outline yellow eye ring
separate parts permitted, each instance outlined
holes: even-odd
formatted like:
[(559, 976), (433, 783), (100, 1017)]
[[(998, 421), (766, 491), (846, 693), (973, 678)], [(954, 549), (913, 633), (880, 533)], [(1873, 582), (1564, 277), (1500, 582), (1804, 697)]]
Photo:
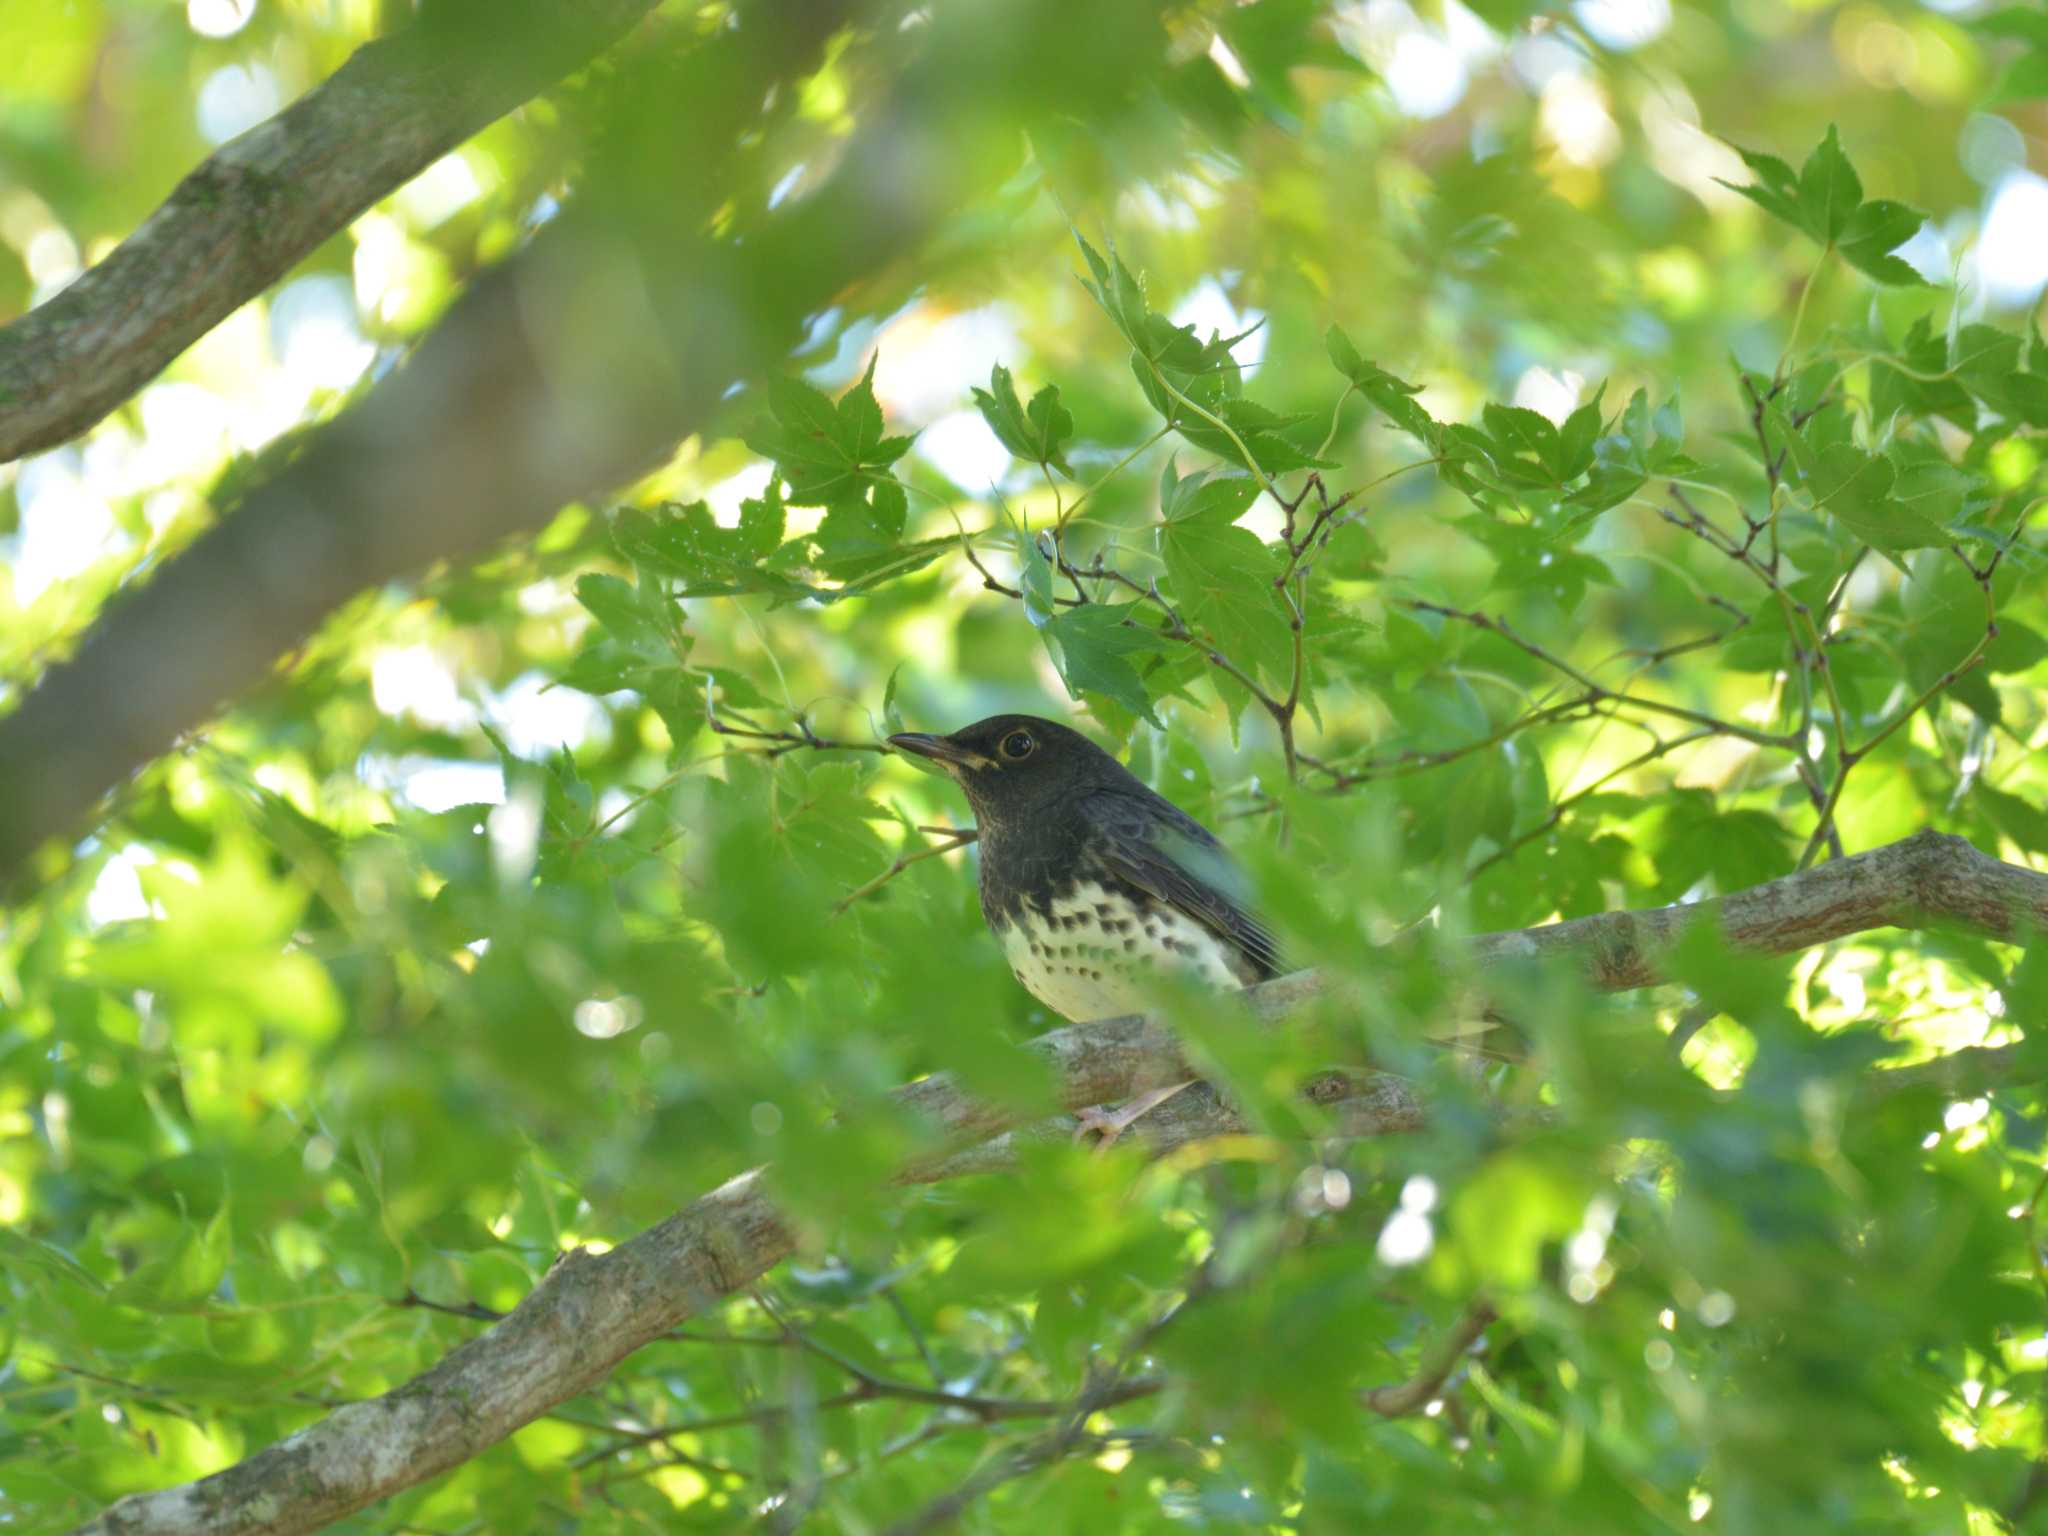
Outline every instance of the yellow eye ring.
[(1012, 732), (1001, 741), (1000, 748), (1003, 756), (1012, 760), (1020, 760), (1030, 755), (1036, 744), (1034, 738), (1026, 731), (1018, 730)]

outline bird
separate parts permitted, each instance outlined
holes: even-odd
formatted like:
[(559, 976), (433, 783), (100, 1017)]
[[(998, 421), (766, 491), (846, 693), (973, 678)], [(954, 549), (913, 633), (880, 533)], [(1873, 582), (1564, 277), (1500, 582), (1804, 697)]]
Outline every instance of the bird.
[[(889, 745), (937, 764), (964, 790), (977, 827), (982, 912), (1019, 982), (1044, 1005), (1069, 1021), (1084, 1022), (1140, 1012), (1152, 1001), (1158, 975), (1173, 972), (1220, 990), (1238, 989), (1279, 973), (1282, 959), (1273, 933), (1248, 907), (1241, 873), (1209, 829), (1147, 786), (1085, 734), (1051, 720), (1001, 713), (947, 734), (904, 732), (889, 736)], [(1114, 1111), (1098, 1107), (1080, 1112), (1077, 1139), (1094, 1134), (1106, 1148), (1135, 1120), (1189, 1084), (1185, 1081), (1140, 1095)]]

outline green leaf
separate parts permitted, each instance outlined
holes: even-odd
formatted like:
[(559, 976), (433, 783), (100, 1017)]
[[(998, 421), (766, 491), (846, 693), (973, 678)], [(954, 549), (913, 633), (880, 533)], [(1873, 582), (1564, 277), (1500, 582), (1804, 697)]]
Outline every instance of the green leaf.
[[(871, 357), (866, 374), (835, 404), (815, 389), (796, 380), (773, 379), (765, 390), (771, 416), (757, 421), (744, 437), (748, 447), (774, 462), (779, 475), (789, 487), (789, 504), (833, 507), (868, 501), (872, 490), (878, 503), (886, 484), (900, 508), (902, 492), (887, 469), (913, 444), (910, 437), (884, 438), (882, 413), (872, 388), (876, 359)], [(889, 521), (891, 514), (878, 505), (870, 512), (877, 524)], [(894, 519), (900, 532), (900, 513)]]
[(99, 1279), (56, 1245), (6, 1226), (0, 1226), (0, 1253), (5, 1255), (9, 1266), (19, 1272), (24, 1269), (33, 1269), (78, 1285), (96, 1295), (106, 1294), (107, 1288)]
[(603, 573), (587, 573), (577, 579), (575, 594), (580, 604), (594, 616), (612, 640), (629, 652), (642, 657), (669, 659), (672, 655), (660, 609), (665, 600), (648, 590)]
[(1534, 1285), (1541, 1270), (1544, 1246), (1570, 1235), (1582, 1223), (1590, 1193), (1583, 1175), (1560, 1159), (1534, 1148), (1495, 1155), (1459, 1189), (1449, 1211), (1449, 1225), (1459, 1255), (1477, 1278), (1508, 1293)]
[(1847, 222), (1836, 247), (1847, 263), (1875, 280), (1891, 286), (1926, 286), (1926, 280), (1910, 264), (1890, 253), (1914, 237), (1926, 219), (1920, 212), (1896, 201), (1878, 200), (1862, 204)]
[(1710, 879), (1715, 890), (1724, 893), (1749, 887), (1791, 872), (1796, 862), (1787, 830), (1781, 818), (1761, 812), (1718, 805), (1710, 794), (1699, 790), (1680, 790), (1667, 795), (1655, 823), (1657, 835), (1644, 849), (1655, 860), (1658, 900), (1673, 901), (1683, 897), (1704, 879)]
[(1897, 474), (1889, 460), (1847, 444), (1837, 443), (1821, 452), (1804, 481), (1818, 508), (1829, 514), (1855, 537), (1877, 549), (1894, 553), (1917, 548), (1942, 547), (1951, 540), (1943, 528), (1892, 494)]
[[(1882, 422), (1901, 412), (1918, 415), (1943, 415), (1960, 425), (1975, 426), (1976, 406), (1960, 382), (1949, 374), (1950, 360), (1944, 339), (1933, 332), (1926, 316), (1916, 320), (1895, 350), (1872, 359), (1872, 388), (1874, 415)], [(1991, 330), (1994, 339), (2002, 334)]]
[(2020, 337), (1983, 324), (1964, 326), (1956, 337), (1948, 367), (1960, 384), (1985, 405), (2005, 417), (2035, 426), (2048, 426), (2048, 376), (2023, 365)]
[(1034, 395), (1028, 407), (1021, 405), (1009, 370), (999, 364), (992, 368), (989, 390), (973, 389), (973, 396), (983, 418), (1002, 444), (1018, 457), (1030, 462), (1045, 464), (1070, 476), (1072, 472), (1064, 457), (1064, 444), (1073, 436), (1074, 424), (1071, 414), (1060, 404), (1058, 385), (1046, 385)]
[(636, 565), (682, 581), (682, 596), (715, 595), (728, 592), (765, 591), (791, 596), (807, 595), (803, 589), (760, 567), (781, 545), (786, 517), (778, 489), (772, 484), (762, 498), (744, 500), (736, 527), (721, 527), (706, 503), (665, 503), (653, 510), (622, 509), (612, 523), (613, 542), (623, 556)]
[(1570, 477), (1564, 473), (1559, 429), (1548, 418), (1529, 408), (1488, 403), (1483, 409), (1482, 418), (1491, 440), (1493, 462), (1508, 480), (1532, 486), (1561, 484)]
[(1736, 151), (1759, 180), (1747, 186), (1720, 182), (1795, 228), (1805, 229), (1805, 219), (1799, 204), (1798, 179), (1788, 163), (1771, 155), (1751, 152), (1736, 146)]
[(1171, 458), (1162, 471), (1160, 487), (1161, 514), (1168, 523), (1199, 519), (1232, 524), (1248, 510), (1259, 493), (1258, 483), (1248, 475), (1230, 474), (1215, 476), (1199, 471), (1185, 477), (1179, 476), (1176, 463)]
[(1151, 316), (1140, 284), (1124, 265), (1112, 245), (1106, 260), (1076, 230), (1074, 234), (1093, 279), (1083, 279), (1083, 284), (1130, 344), (1142, 353), (1147, 351), (1150, 342), (1147, 323)]
[(181, 1311), (197, 1306), (213, 1296), (225, 1275), (232, 1247), (228, 1204), (224, 1201), (203, 1230), (186, 1227), (170, 1254), (149, 1259), (112, 1289), (108, 1298), (117, 1303), (155, 1311)]
[(1306, 413), (1281, 415), (1242, 397), (1225, 397), (1204, 406), (1218, 422), (1206, 421), (1175, 402), (1167, 417), (1186, 441), (1223, 459), (1270, 476), (1300, 469), (1330, 467), (1332, 461), (1318, 458), (1281, 434), (1313, 419)]
[(1054, 590), (1054, 573), (1051, 563), (1037, 536), (1027, 528), (1019, 527), (1015, 534), (1020, 581), (1026, 617), (1034, 627), (1042, 628), (1050, 622), (1057, 611)]
[(1292, 673), (1292, 631), (1273, 583), (1282, 569), (1276, 556), (1250, 531), (1232, 526), (1244, 507), (1236, 481), (1228, 479), (1208, 484), (1234, 487), (1227, 492), (1206, 490), (1201, 486), (1178, 497), (1179, 515), (1158, 528), (1159, 547), (1177, 604), (1190, 625), (1212, 637), (1219, 650), (1239, 667), (1285, 686)]
[(1202, 343), (1193, 326), (1176, 326), (1147, 307), (1141, 287), (1112, 250), (1106, 260), (1076, 234), (1093, 277), (1082, 282), (1134, 349), (1131, 365), (1141, 389), (1164, 420), (1192, 444), (1225, 459), (1269, 476), (1292, 470), (1328, 466), (1283, 434), (1311, 419), (1308, 414), (1281, 415), (1242, 397), (1241, 371), (1229, 351), (1239, 337), (1214, 336)]
[[(1764, 417), (1777, 442), (1786, 448), (1793, 482), (1812, 498), (1813, 505), (1858, 540), (1891, 556), (1912, 549), (1945, 546), (1951, 535), (1916, 508), (1894, 495), (1898, 471), (1889, 459), (1841, 440), (1818, 447), (1811, 439), (1813, 422), (1805, 430), (1794, 428), (1778, 400), (1767, 403)], [(1923, 489), (1917, 482), (1910, 488), (1919, 494)]]
[(1601, 434), (1602, 419), (1600, 409), (1605, 387), (1604, 383), (1591, 399), (1573, 411), (1558, 430), (1558, 471), (1561, 480), (1572, 480), (1585, 473), (1592, 467), (1596, 442)]
[(1925, 216), (1905, 205), (1885, 199), (1864, 203), (1861, 180), (1841, 147), (1836, 126), (1830, 125), (1822, 141), (1809, 156), (1796, 179), (1784, 160), (1737, 149), (1759, 181), (1745, 187), (1722, 182), (1827, 248), (1837, 250), (1851, 266), (1882, 283), (1897, 286), (1924, 286), (1924, 281), (1909, 264), (1888, 254), (1916, 234)]
[(1801, 171), (1797, 197), (1805, 228), (1822, 244), (1837, 245), (1864, 197), (1860, 179), (1840, 146), (1837, 128), (1830, 124), (1820, 145), (1811, 153)]
[(1041, 631), (1054, 652), (1070, 694), (1078, 700), (1084, 690), (1103, 695), (1155, 726), (1162, 724), (1153, 713), (1151, 697), (1131, 658), (1165, 650), (1169, 643), (1159, 631), (1143, 622), (1140, 603), (1116, 605), (1094, 603), (1060, 611)]
[(1439, 431), (1437, 424), (1412, 397), (1420, 392), (1421, 386), (1410, 384), (1362, 358), (1340, 327), (1331, 325), (1325, 333), (1326, 346), (1332, 363), (1362, 395), (1395, 425), (1427, 445), (1433, 443)]

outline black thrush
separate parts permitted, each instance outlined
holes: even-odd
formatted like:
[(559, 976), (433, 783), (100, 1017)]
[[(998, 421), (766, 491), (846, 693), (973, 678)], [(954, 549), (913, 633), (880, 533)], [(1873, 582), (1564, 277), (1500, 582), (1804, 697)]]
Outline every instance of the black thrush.
[[(1219, 988), (1238, 988), (1275, 974), (1280, 966), (1275, 940), (1243, 903), (1241, 876), (1209, 830), (1149, 788), (1083, 734), (1032, 716), (1001, 714), (947, 735), (904, 733), (889, 737), (892, 746), (936, 761), (963, 787), (976, 821), (980, 848), (980, 897), (985, 920), (1004, 948), (1014, 974), (1037, 999), (1070, 1021), (1088, 1021), (1138, 1012), (1150, 1001), (1146, 977), (1172, 970)], [(1140, 1095), (1115, 1112), (1096, 1109), (1081, 1113), (1083, 1132), (1099, 1132), (1105, 1145), (1137, 1118), (1186, 1083)]]

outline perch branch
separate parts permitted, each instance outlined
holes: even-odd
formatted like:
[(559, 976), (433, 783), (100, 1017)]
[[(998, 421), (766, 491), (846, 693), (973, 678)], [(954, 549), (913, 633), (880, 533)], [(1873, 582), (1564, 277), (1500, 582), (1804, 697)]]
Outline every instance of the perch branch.
[[(202, 1481), (124, 1499), (81, 1528), (77, 1536), (286, 1536), (311, 1531), (459, 1464), (602, 1379), (617, 1362), (724, 1296), (749, 1285), (795, 1249), (755, 1169), (696, 1200), (660, 1224), (601, 1256), (580, 1250), (564, 1257), (517, 1308), (420, 1377), (377, 1399), (347, 1405), (298, 1433)], [(1598, 916), (1475, 939), (1470, 960), (1483, 971), (1540, 959), (1577, 964), (1595, 987), (1618, 991), (1657, 983), (1661, 954), (1692, 924), (1718, 920), (1727, 943), (1756, 953), (1784, 954), (1873, 928), (1955, 924), (1995, 939), (2016, 940), (2048, 927), (2048, 875), (1995, 860), (1958, 837), (1928, 832), (1709, 902)], [(1060, 1104), (1073, 1110), (1195, 1075), (1171, 1031), (1156, 1019), (1132, 1017), (1060, 1028), (1024, 1046), (1052, 1067)], [(1009, 1164), (1019, 1140), (1063, 1134), (1064, 1118), (1017, 1130), (1000, 1110), (972, 1099), (942, 1073), (897, 1090), (897, 1102), (924, 1115), (961, 1149), (902, 1174), (904, 1182), (994, 1171)], [(1419, 1128), (1425, 1111), (1403, 1080), (1382, 1074), (1351, 1082), (1331, 1112), (1340, 1134), (1382, 1134)], [(2006, 1080), (2023, 1064), (2012, 1048), (1992, 1048), (1871, 1076), (1872, 1091), (1931, 1085), (1955, 1092), (1979, 1080)], [(1154, 1152), (1244, 1126), (1212, 1093), (1190, 1090), (1139, 1122)], [(1368, 1406), (1388, 1413), (1415, 1391), (1434, 1392), (1429, 1366), (1455, 1360), (1485, 1326), (1476, 1309), (1429, 1354), (1419, 1375)], [(1258, 1017), (1277, 1020), (1325, 989), (1315, 972), (1270, 981), (1247, 995)]]

